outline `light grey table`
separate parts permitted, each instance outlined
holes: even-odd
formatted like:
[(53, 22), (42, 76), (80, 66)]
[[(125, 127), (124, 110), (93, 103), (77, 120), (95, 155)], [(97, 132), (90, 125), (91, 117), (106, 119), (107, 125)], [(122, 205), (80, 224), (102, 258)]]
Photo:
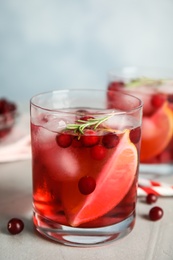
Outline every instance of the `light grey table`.
[[(56, 259), (61, 260), (106, 260), (104, 259), (113, 260), (173, 260), (173, 198), (159, 198), (157, 205), (161, 206), (164, 211), (164, 215), (161, 220), (154, 222), (148, 220), (146, 216), (152, 206), (146, 204), (142, 198), (139, 198), (137, 204), (137, 215), (135, 228), (133, 230), (128, 236), (118, 241), (100, 247), (84, 248), (77, 248), (64, 246), (47, 240), (38, 235), (33, 229), (32, 220), (32, 200), (31, 195), (32, 191), (31, 176), (31, 160), (26, 160), (26, 161), (6, 163), (0, 164), (0, 260), (25, 260), (48, 259), (52, 260)], [(22, 218), (25, 224), (25, 228), (22, 233), (13, 236), (9, 234), (6, 228), (8, 220), (13, 217), (17, 217)], [(173, 183), (173, 175), (160, 177), (161, 180), (168, 182)]]

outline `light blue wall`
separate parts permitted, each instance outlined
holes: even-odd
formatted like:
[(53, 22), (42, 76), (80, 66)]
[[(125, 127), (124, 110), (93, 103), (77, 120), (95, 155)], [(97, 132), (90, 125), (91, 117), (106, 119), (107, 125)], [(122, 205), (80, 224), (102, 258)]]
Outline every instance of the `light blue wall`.
[(22, 99), (27, 100), (35, 93), (59, 88), (85, 87), (102, 88), (106, 87), (107, 71), (116, 66), (132, 65), (157, 66), (173, 68), (173, 0), (0, 0), (0, 96), (5, 96), (18, 100)]

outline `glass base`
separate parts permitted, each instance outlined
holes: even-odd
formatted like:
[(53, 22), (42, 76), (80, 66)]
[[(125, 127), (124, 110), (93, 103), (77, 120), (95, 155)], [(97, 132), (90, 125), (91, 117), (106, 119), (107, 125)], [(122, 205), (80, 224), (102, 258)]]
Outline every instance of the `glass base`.
[(166, 175), (173, 174), (173, 164), (145, 164), (141, 163), (139, 168), (139, 172), (140, 174), (144, 174), (159, 175), (157, 176), (162, 175)]
[(70, 246), (83, 247), (88, 247), (95, 246), (103, 244), (120, 239), (130, 233), (134, 226), (135, 222), (135, 211), (126, 219), (116, 224), (104, 227), (98, 228), (76, 228), (58, 224), (42, 216), (35, 212), (34, 211), (33, 219), (35, 226), (36, 230), (42, 235), (56, 242), (66, 245)]

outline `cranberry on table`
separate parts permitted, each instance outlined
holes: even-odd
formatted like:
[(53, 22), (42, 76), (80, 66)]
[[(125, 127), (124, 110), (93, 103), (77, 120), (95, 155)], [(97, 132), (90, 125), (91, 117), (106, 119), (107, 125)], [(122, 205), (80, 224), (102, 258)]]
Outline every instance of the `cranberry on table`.
[(96, 187), (96, 182), (94, 178), (90, 176), (85, 176), (81, 178), (78, 183), (78, 187), (81, 194), (86, 195), (88, 195), (94, 191)]
[(148, 204), (152, 204), (156, 202), (158, 198), (155, 194), (150, 193), (150, 195), (149, 193), (146, 197), (146, 201)]
[(13, 218), (10, 220), (9, 221), (7, 225), (7, 228), (10, 234), (11, 233), (12, 235), (19, 234), (24, 228), (24, 224), (22, 220), (17, 218)]
[(162, 208), (161, 208), (157, 206), (156, 206), (152, 208), (151, 209), (149, 212), (149, 219), (153, 221), (155, 221), (160, 220), (163, 216), (164, 213)]

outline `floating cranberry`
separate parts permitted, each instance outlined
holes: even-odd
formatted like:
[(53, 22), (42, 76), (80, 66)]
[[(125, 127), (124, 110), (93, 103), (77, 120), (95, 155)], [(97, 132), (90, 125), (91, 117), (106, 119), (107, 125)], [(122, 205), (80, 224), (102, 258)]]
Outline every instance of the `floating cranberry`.
[(106, 154), (106, 152), (107, 152), (105, 147), (102, 145), (99, 144), (91, 148), (91, 157), (96, 160), (101, 160), (105, 158)]
[(162, 218), (163, 216), (163, 209), (157, 206), (155, 207), (153, 207), (149, 212), (149, 216), (150, 220), (155, 221), (156, 221)]
[(88, 112), (88, 111), (84, 109), (80, 109), (76, 111), (76, 115), (77, 114), (81, 116), (83, 116), (87, 114)]
[(109, 103), (111, 104), (109, 104), (110, 108), (114, 108), (114, 106), (116, 102), (116, 96), (114, 92), (117, 91), (123, 91), (125, 90), (124, 86), (125, 87), (124, 83), (120, 81), (121, 82), (116, 81), (118, 82), (111, 82), (108, 86), (108, 90), (107, 94), (109, 102), (111, 102), (112, 100), (113, 104)]
[(82, 144), (80, 136), (74, 136), (74, 137), (72, 141), (72, 147), (77, 148), (83, 147), (82, 146)]
[(119, 142), (119, 138), (118, 135), (117, 135), (113, 133), (109, 133), (105, 135), (104, 135), (102, 139), (102, 142), (105, 147), (109, 149), (110, 149), (117, 146)]
[(66, 148), (70, 146), (72, 142), (73, 138), (72, 135), (71, 135), (67, 133), (60, 133), (62, 134), (58, 134), (56, 137), (56, 141), (59, 146), (63, 148)]
[(86, 130), (85, 131), (84, 135), (81, 136), (81, 138), (82, 144), (86, 147), (91, 147), (99, 143), (99, 136), (97, 136), (96, 132), (93, 130), (88, 129)]
[(169, 103), (173, 103), (173, 94), (169, 94), (167, 98), (167, 99)]
[(142, 128), (138, 127), (133, 129), (130, 131), (130, 139), (132, 143), (137, 144), (139, 142), (141, 135), (141, 129)]
[(150, 195), (149, 193), (146, 197), (146, 201), (148, 204), (152, 204), (156, 202), (158, 198), (155, 194), (150, 193)]
[(11, 233), (12, 235), (19, 234), (24, 229), (24, 225), (23, 221), (17, 218), (13, 218), (10, 220), (9, 221), (7, 225), (7, 228), (10, 234)]
[(123, 90), (123, 89), (125, 86), (124, 82), (120, 81), (114, 81), (116, 82), (111, 82), (108, 87), (108, 90), (118, 91)]
[(154, 94), (151, 99), (151, 103), (154, 108), (156, 108), (156, 109), (161, 107), (166, 100), (166, 96), (164, 94), (158, 93), (159, 94)]
[(81, 194), (85, 195), (89, 195), (90, 194), (95, 190), (96, 186), (96, 182), (94, 178), (90, 176), (85, 176), (81, 178), (78, 183), (78, 187)]
[(80, 120), (86, 121), (90, 119), (94, 119), (94, 117), (87, 115), (82, 117), (81, 116)]

